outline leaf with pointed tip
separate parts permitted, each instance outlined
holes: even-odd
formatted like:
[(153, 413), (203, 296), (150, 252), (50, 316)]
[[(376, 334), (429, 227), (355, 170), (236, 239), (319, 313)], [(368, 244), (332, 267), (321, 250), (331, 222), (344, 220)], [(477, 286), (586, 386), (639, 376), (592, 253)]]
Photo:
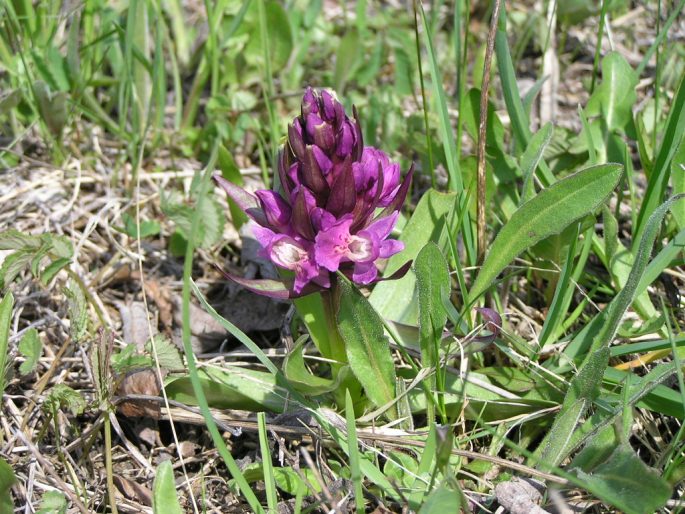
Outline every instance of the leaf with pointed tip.
[[(340, 307), (337, 317), (339, 331), (345, 343), (348, 360), (353, 373), (358, 378), (370, 400), (378, 407), (384, 406), (394, 401), (396, 376), (393, 360), (387, 340), (383, 332), (382, 320), (367, 300), (352, 284), (345, 280), (340, 280), (340, 286), (341, 292)], [(393, 405), (387, 412), (390, 418), (396, 418), (396, 409)]]
[(482, 267), (468, 296), (474, 300), (484, 293), (492, 284), (500, 272), (522, 252), (533, 245), (551, 235), (559, 233), (571, 223), (594, 211), (607, 199), (620, 180), (623, 168), (618, 164), (610, 163), (584, 169), (555, 183), (521, 206), (501, 230), (490, 247)]
[(266, 218), (256, 197), (222, 177), (221, 175), (216, 174), (212, 176), (214, 180), (245, 213), (253, 220), (261, 225), (268, 226)]
[(335, 380), (324, 378), (314, 375), (306, 368), (303, 353), (304, 346), (308, 336), (303, 336), (296, 342), (294, 348), (287, 353), (283, 366), (283, 371), (286, 377), (295, 389), (303, 393), (314, 396), (333, 391), (338, 388), (347, 374), (339, 372)]
[(376, 219), (380, 219), (400, 209), (404, 203), (407, 194), (413, 178), (414, 168), (413, 162), (408, 172), (397, 193), (390, 204), (382, 211)]
[(268, 279), (248, 279), (234, 275), (226, 271), (215, 265), (215, 268), (219, 270), (226, 278), (238, 284), (255, 293), (282, 300), (298, 298), (312, 293), (321, 289), (321, 288), (313, 284), (308, 285), (299, 293), (294, 292), (291, 281)]

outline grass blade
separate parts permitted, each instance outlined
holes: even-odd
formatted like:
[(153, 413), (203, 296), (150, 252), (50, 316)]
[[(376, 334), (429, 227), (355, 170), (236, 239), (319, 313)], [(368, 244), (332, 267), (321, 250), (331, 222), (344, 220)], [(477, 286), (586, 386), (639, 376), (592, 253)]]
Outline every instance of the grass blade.
[(196, 208), (192, 220), (192, 227), (188, 238), (183, 270), (182, 309), (182, 339), (193, 389), (213, 442), (244, 497), (255, 513), (262, 514), (264, 510), (228, 449), (219, 431), (209, 408), (199, 375), (197, 365), (191, 344), (190, 297), (193, 254), (196, 244), (195, 240), (200, 224), (200, 205), (207, 197), (211, 177), (217, 157), (219, 141), (214, 144), (213, 151), (202, 177), (198, 194)]
[(257, 415), (260, 448), (262, 460), (263, 475), (265, 484), (268, 508), (270, 513), (274, 513), (278, 512), (278, 499), (276, 489), (271, 453), (268, 442), (265, 413), (260, 411)]
[(346, 390), (345, 405), (345, 409), (347, 429), (347, 441), (349, 460), (349, 465), (351, 473), (350, 478), (354, 485), (354, 490), (356, 509), (357, 514), (363, 514), (365, 511), (362, 484), (362, 475), (360, 467), (360, 460), (353, 403), (349, 390)]
[(8, 292), (0, 303), (0, 392), (4, 392), (6, 376), (7, 358), (9, 354), (9, 335), (12, 311), (14, 300), (12, 293)]

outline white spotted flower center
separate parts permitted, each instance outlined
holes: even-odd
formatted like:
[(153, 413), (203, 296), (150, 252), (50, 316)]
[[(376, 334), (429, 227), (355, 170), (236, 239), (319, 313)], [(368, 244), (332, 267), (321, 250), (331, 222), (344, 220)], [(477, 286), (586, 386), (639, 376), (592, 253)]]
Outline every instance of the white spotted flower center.
[(274, 243), (271, 249), (271, 257), (276, 264), (284, 268), (292, 270), (296, 270), (304, 261), (308, 259), (308, 252), (293, 240), (285, 238)]
[(351, 260), (357, 262), (363, 262), (372, 258), (373, 252), (373, 243), (368, 239), (353, 235), (352, 235), (347, 238), (345, 252), (347, 257)]

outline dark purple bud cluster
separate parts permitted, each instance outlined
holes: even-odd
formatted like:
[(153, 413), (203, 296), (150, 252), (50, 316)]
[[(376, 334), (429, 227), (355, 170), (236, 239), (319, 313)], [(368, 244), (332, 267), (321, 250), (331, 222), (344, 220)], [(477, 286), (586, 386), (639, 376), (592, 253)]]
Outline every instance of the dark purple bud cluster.
[(384, 152), (372, 147), (364, 147), (356, 110), (352, 119), (347, 116), (341, 103), (327, 91), (320, 92), (307, 88), (302, 101), (301, 113), (288, 128), (288, 140), (280, 154), (278, 168), (282, 191), (261, 190), (252, 195), (215, 174), (215, 180), (255, 223), (253, 233), (262, 246), (265, 255), (277, 266), (294, 272), (294, 281), (291, 288), (277, 282), (231, 278), (257, 292), (279, 297), (294, 297), (330, 287), (332, 273), (339, 270), (356, 283), (366, 285), (378, 280), (377, 259), (390, 257), (403, 249), (403, 243), (389, 238), (410, 185), (413, 169), (401, 180), (399, 164), (392, 162)]

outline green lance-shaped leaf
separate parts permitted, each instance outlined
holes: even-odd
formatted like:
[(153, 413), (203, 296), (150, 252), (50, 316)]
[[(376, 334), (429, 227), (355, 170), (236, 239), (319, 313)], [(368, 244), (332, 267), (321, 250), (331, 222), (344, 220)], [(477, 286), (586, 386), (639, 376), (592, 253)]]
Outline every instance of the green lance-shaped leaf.
[(585, 111), (588, 116), (602, 116), (608, 130), (625, 130), (632, 121), (632, 108), (636, 100), (635, 87), (638, 81), (638, 76), (622, 55), (617, 52), (609, 52), (602, 61), (602, 82), (595, 90), (588, 102)]
[(171, 464), (168, 460), (162, 462), (158, 467), (156, 476), (153, 485), (153, 512), (156, 514), (181, 514), (182, 510), (179, 504), (176, 492), (174, 480), (174, 472)]
[(292, 350), (289, 351), (284, 361), (283, 368), (283, 372), (288, 380), (294, 388), (303, 393), (314, 396), (330, 392), (336, 389), (340, 386), (341, 380), (347, 373), (339, 373), (335, 380), (320, 377), (312, 374), (306, 367), (303, 355), (304, 346), (307, 340), (307, 336), (302, 336), (295, 344)]
[(491, 246), (469, 296), (474, 299), (484, 293), (487, 288), (491, 286), (497, 275), (523, 251), (549, 236), (559, 233), (571, 223), (592, 212), (606, 200), (617, 184), (622, 174), (622, 166), (617, 164), (605, 164), (584, 169), (557, 182), (520, 207), (512, 216), (509, 222), (502, 228)]
[(31, 328), (23, 336), (18, 346), (18, 351), (27, 359), (20, 365), (19, 370), (22, 375), (30, 374), (35, 368), (41, 355), (42, 345), (37, 331), (35, 328)]
[(4, 460), (0, 458), (0, 512), (13, 512), (14, 507), (11, 495), (10, 494), (10, 490), (12, 486), (16, 481), (16, 477), (10, 465)]
[(585, 488), (602, 500), (617, 507), (622, 511), (631, 514), (638, 514), (658, 511), (671, 496), (671, 488), (666, 481), (654, 469), (647, 466), (635, 453), (630, 446), (625, 443), (618, 446), (607, 460), (599, 466), (591, 474), (579, 470), (577, 473)]
[(439, 359), (439, 347), (447, 317), (442, 298), (445, 291), (449, 294), (450, 280), (448, 265), (442, 253), (435, 243), (429, 242), (419, 253), (414, 264), (417, 281), (419, 310), (419, 339), (423, 366), (428, 368), (435, 367), (437, 372), (430, 376), (430, 386), (432, 390), (436, 389), (436, 381), (439, 385), (438, 390), (444, 390), (444, 374), (438, 369)]
[(0, 302), (0, 393), (4, 392), (5, 382), (5, 376), (7, 361), (9, 338), (9, 334), (11, 321), (11, 317), (14, 300), (12, 293), (10, 291)]
[(577, 373), (572, 380), (561, 408), (551, 428), (540, 445), (537, 453), (541, 456), (537, 466), (558, 465), (572, 449), (571, 439), (577, 422), (584, 414), (588, 406), (597, 396), (610, 355), (609, 346), (615, 335), (625, 312), (635, 299), (641, 279), (647, 266), (655, 240), (659, 232), (661, 223), (666, 213), (676, 201), (684, 199), (685, 195), (679, 195), (665, 202), (650, 216), (636, 253), (632, 268), (623, 288), (607, 307), (595, 320), (601, 320), (601, 324)]
[[(384, 334), (382, 320), (364, 296), (346, 280), (341, 279), (339, 284), (341, 289), (340, 304), (338, 315), (338, 327), (346, 346), (346, 352), (351, 369), (362, 385), (369, 399), (378, 407), (383, 406), (394, 401), (396, 376), (392, 357), (387, 340)], [(395, 408), (388, 410), (390, 417), (395, 416)]]

